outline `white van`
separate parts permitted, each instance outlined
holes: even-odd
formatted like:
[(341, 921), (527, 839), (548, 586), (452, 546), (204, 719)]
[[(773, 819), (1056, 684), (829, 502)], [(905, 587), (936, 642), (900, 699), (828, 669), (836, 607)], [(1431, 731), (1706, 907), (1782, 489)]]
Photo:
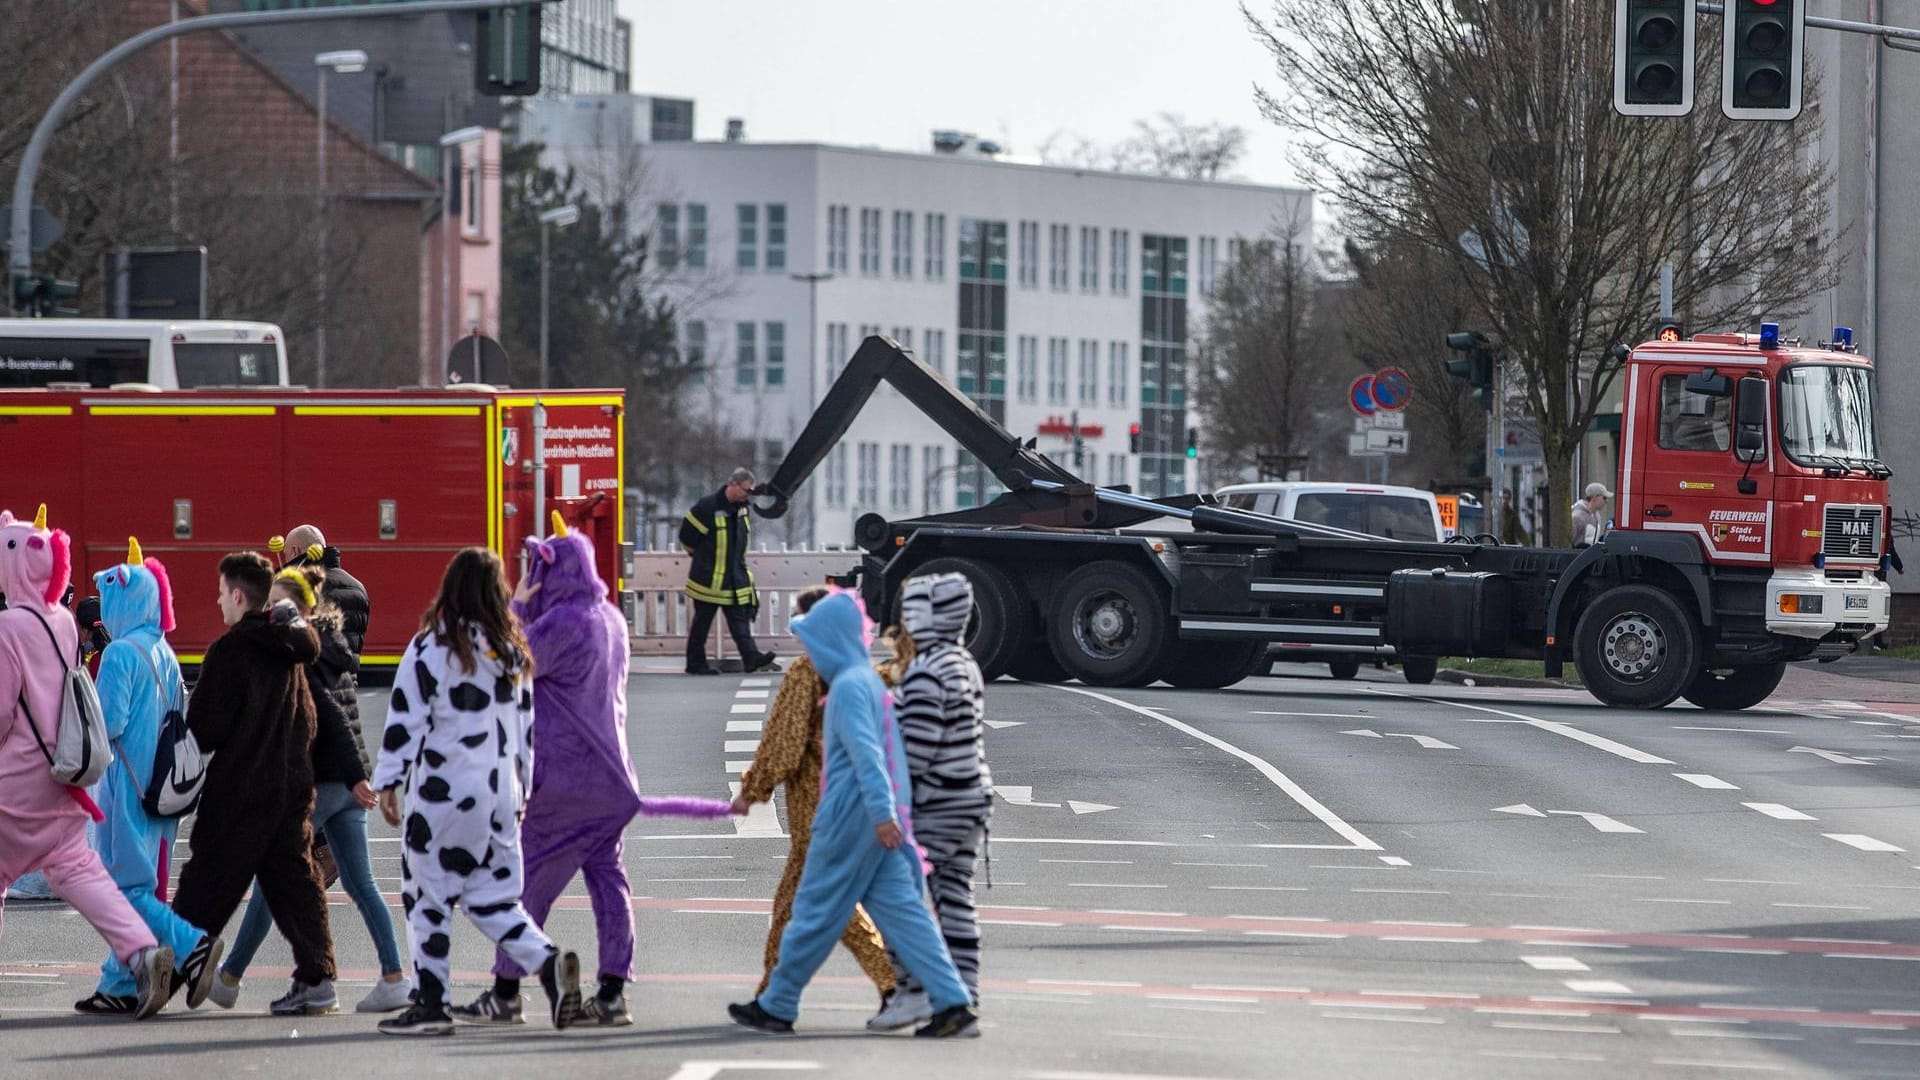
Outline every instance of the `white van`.
[(1240, 484), (1219, 489), (1215, 496), (1226, 507), (1330, 526), (1391, 539), (1418, 542), (1440, 542), (1444, 537), (1439, 506), (1432, 492), (1409, 487), (1321, 482), (1289, 481)]
[(46, 386), (52, 383), (82, 383), (99, 389), (124, 383), (147, 384), (163, 389), (245, 386), (283, 386), (289, 384), (283, 334), (277, 324), (219, 320), (30, 319), (0, 318), (0, 389)]

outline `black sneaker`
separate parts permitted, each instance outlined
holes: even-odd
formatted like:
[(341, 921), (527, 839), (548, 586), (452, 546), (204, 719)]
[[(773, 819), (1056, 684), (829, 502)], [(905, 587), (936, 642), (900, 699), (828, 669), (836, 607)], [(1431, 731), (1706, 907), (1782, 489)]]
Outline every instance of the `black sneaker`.
[(91, 997), (75, 1002), (73, 1007), (76, 1012), (91, 1015), (131, 1015), (137, 1009), (138, 999), (134, 995), (118, 996), (96, 991)]
[(792, 1034), (794, 1030), (792, 1022), (774, 1016), (763, 1009), (757, 999), (744, 1004), (729, 1004), (728, 1013), (735, 1022), (743, 1026), (768, 1034)]
[(776, 660), (776, 652), (769, 651), (761, 654), (753, 663), (746, 665), (745, 670), (749, 673), (768, 671), (777, 671), (781, 670)]
[(704, 676), (716, 676), (722, 673), (718, 669), (710, 666), (698, 668), (688, 668), (685, 673), (689, 675)]
[(977, 1038), (980, 1034), (977, 1017), (971, 1008), (963, 1005), (950, 1007), (934, 1014), (929, 1023), (915, 1031), (915, 1037), (938, 1038)]
[(443, 1007), (415, 1003), (397, 1015), (379, 1022), (376, 1027), (382, 1034), (397, 1035), (452, 1035), (455, 1030), (454, 1020)]
[(523, 1025), (525, 1021), (523, 1001), (519, 996), (502, 997), (490, 989), (485, 991), (470, 1005), (455, 1005), (447, 1010), (453, 1019), (461, 1023), (477, 1025)]
[(173, 981), (176, 988), (183, 984), (187, 987), (186, 1005), (190, 1008), (197, 1008), (207, 1000), (213, 989), (224, 947), (223, 940), (205, 934), (176, 970)]
[(549, 1001), (553, 1026), (557, 1030), (562, 1030), (574, 1024), (581, 1017), (582, 1005), (579, 958), (575, 952), (551, 954), (541, 968), (540, 982)]

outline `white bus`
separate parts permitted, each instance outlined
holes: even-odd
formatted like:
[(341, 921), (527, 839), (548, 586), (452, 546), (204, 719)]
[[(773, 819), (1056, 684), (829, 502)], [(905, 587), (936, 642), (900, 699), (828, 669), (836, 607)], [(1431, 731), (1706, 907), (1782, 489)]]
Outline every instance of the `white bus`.
[(38, 387), (59, 383), (79, 383), (100, 389), (121, 384), (149, 384), (161, 389), (232, 386), (283, 386), (289, 383), (283, 332), (276, 324), (217, 320), (25, 319), (0, 318), (0, 389)]

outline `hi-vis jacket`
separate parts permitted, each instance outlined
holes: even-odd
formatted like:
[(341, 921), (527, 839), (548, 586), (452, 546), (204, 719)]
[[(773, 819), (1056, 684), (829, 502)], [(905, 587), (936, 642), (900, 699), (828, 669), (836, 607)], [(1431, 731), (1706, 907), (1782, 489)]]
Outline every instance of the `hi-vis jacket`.
[(746, 558), (751, 538), (751, 527), (746, 505), (730, 503), (723, 489), (699, 500), (683, 519), (679, 534), (680, 542), (692, 557), (686, 592), (693, 599), (724, 606), (755, 606), (757, 602), (753, 576), (747, 565)]

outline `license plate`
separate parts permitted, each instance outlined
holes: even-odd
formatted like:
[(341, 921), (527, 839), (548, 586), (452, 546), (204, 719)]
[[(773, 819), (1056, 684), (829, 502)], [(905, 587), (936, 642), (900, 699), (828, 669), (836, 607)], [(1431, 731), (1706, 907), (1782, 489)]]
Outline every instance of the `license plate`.
[(1847, 611), (1865, 611), (1869, 609), (1869, 597), (1865, 596), (1847, 595), (1845, 599), (1845, 606)]

